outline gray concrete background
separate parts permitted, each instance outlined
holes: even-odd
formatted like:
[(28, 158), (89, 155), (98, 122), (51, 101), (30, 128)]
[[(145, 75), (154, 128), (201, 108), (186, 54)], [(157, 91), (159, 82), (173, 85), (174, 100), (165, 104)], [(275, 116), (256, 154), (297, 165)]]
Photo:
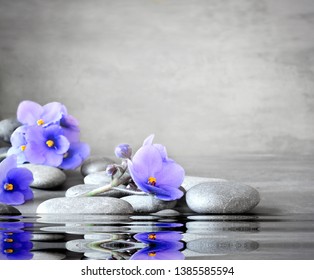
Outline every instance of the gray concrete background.
[(214, 154), (314, 154), (314, 0), (196, 0), (192, 1), (182, 0), (102, 0), (0, 0), (0, 119), (14, 115), (20, 101), (28, 99), (44, 104), (51, 101), (60, 101), (68, 107), (69, 112), (79, 119), (82, 131), (82, 138), (91, 145), (93, 154), (111, 154), (116, 144), (128, 141), (137, 148), (148, 134), (155, 133), (157, 142), (165, 144), (172, 156), (208, 156)]

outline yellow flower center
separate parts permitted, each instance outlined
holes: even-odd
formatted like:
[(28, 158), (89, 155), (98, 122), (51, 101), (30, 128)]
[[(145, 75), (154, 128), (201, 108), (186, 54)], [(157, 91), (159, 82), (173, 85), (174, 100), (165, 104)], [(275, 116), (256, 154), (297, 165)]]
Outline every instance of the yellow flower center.
[(50, 148), (54, 146), (54, 141), (52, 140), (48, 140), (47, 142), (46, 140), (46, 145)]
[(153, 240), (157, 239), (156, 238), (156, 234), (149, 234), (148, 237), (148, 239)]
[(26, 147), (26, 145), (23, 145), (19, 148), (23, 151), (25, 151)]
[(3, 240), (8, 243), (12, 243), (14, 240), (11, 238), (7, 238)]
[(4, 189), (8, 191), (12, 191), (14, 188), (13, 184), (8, 183), (4, 185)]
[(39, 119), (38, 121), (37, 119), (37, 125), (40, 126), (44, 124), (44, 120), (43, 119)]
[(157, 185), (156, 184), (156, 178), (152, 177), (149, 177), (148, 180), (148, 184), (152, 185), (153, 186)]
[(3, 251), (6, 253), (9, 253), (10, 254), (14, 252), (14, 250), (10, 248)]
[(150, 257), (155, 257), (156, 256), (156, 252), (149, 252), (148, 255)]

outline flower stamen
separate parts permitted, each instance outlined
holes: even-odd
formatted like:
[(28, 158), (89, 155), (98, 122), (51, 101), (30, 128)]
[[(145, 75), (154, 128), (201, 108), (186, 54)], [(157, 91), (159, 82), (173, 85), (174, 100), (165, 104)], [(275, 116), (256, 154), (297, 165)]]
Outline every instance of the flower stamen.
[(154, 257), (158, 254), (157, 253), (153, 251), (154, 252), (149, 252), (148, 255), (150, 257)]
[(38, 121), (37, 119), (37, 125), (40, 126), (44, 124), (44, 120), (43, 119), (39, 119)]
[(11, 238), (7, 238), (3, 240), (8, 243), (12, 243), (14, 240)]
[(26, 145), (23, 145), (19, 148), (23, 151), (25, 151), (26, 147)]
[(152, 234), (154, 233), (148, 235), (148, 239), (152, 240), (156, 240), (156, 234)]
[(48, 140), (47, 142), (46, 140), (46, 145), (50, 148), (54, 146), (54, 141), (52, 140)]
[(156, 186), (156, 178), (152, 177), (149, 177), (148, 180), (148, 184), (153, 185), (151, 186)]
[(10, 254), (11, 254), (15, 251), (13, 249), (9, 248), (10, 249), (5, 249), (4, 252)]
[(14, 189), (14, 185), (9, 183), (8, 183), (4, 185), (4, 189), (8, 191), (12, 191)]

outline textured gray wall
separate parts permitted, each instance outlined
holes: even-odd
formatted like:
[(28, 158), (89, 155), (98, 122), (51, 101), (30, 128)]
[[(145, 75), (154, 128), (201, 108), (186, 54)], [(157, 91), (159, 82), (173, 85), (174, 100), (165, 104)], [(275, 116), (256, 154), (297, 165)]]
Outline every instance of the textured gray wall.
[(84, 140), (90, 143), (93, 153), (112, 154), (112, 150), (117, 143), (128, 142), (138, 147), (146, 135), (155, 132), (157, 141), (167, 145), (171, 155), (204, 155), (232, 153), (279, 153), (314, 154), (314, 0), (193, 0), (132, 0), (88, 0), (0, 0), (0, 117), (13, 116), (20, 101), (30, 99), (42, 104), (52, 101), (64, 102), (70, 112), (80, 120)]

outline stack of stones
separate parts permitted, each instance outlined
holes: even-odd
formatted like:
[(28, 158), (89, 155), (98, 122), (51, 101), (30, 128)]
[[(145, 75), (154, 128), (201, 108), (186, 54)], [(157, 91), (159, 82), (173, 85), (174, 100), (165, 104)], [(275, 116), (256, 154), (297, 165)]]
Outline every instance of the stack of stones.
[[(156, 199), (152, 196), (138, 190), (134, 190), (131, 186), (119, 186), (119, 190), (111, 190), (94, 197), (84, 197), (83, 194), (92, 190), (110, 183), (111, 178), (106, 175), (105, 170), (108, 165), (114, 163), (109, 157), (91, 157), (85, 161), (81, 167), (81, 173), (84, 178), (84, 183), (70, 187), (66, 192), (64, 197), (55, 198), (47, 200), (40, 204), (37, 209), (37, 213), (60, 213), (75, 214), (79, 213), (86, 214), (119, 214), (142, 213), (155, 213), (161, 211), (174, 211), (178, 213), (225, 214), (245, 213), (250, 211), (259, 203), (260, 199), (258, 191), (252, 187), (244, 184), (229, 181), (222, 179), (186, 176), (181, 188), (185, 195), (178, 201), (164, 201)], [(66, 181), (66, 174), (61, 170), (55, 167), (26, 164), (22, 166), (32, 170), (34, 177), (34, 181), (30, 187), (48, 190), (61, 185)], [(0, 146), (0, 160), (4, 158), (9, 147), (11, 133), (20, 125), (15, 118), (4, 120), (0, 122), (0, 143), (7, 143), (4, 147)], [(0, 205), (4, 210), (2, 211), (8, 211), (8, 209)]]

